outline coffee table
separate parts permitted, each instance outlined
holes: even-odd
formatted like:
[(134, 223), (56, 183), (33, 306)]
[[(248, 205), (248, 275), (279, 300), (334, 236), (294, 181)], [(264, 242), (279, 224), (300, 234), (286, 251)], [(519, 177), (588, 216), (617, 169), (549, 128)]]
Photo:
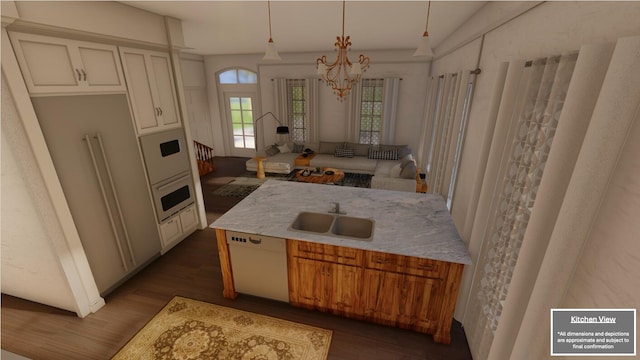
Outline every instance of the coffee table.
[[(334, 183), (338, 182), (344, 178), (344, 172), (338, 169), (332, 168), (323, 168), (324, 174), (322, 175), (315, 175), (303, 176), (304, 169), (300, 170), (296, 173), (296, 177), (297, 181), (312, 183), (322, 183), (320, 184)], [(325, 173), (332, 170), (333, 174), (329, 175)]]

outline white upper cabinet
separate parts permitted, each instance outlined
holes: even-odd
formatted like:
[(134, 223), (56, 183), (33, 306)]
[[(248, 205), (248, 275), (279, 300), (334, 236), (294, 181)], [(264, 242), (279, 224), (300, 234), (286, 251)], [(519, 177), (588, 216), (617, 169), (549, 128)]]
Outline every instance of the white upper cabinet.
[(11, 32), (10, 37), (29, 92), (34, 95), (43, 94), (78, 93), (96, 92), (109, 93), (126, 91), (126, 86), (116, 46), (51, 37), (31, 34)]
[(178, 110), (177, 101), (169, 54), (161, 52), (121, 47), (119, 50), (123, 65), (128, 89), (138, 133), (142, 134), (165, 130), (181, 126)]

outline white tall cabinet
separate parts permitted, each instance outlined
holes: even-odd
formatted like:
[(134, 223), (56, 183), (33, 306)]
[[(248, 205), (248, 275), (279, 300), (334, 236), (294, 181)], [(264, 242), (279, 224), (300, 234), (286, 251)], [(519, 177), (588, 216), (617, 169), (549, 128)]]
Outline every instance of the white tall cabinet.
[(178, 110), (177, 100), (170, 62), (169, 54), (161, 52), (129, 48), (119, 47), (120, 53), (127, 81), (127, 85), (136, 123), (138, 134), (143, 134), (171, 129), (181, 126)]
[(14, 32), (10, 34), (15, 53), (21, 68), (25, 82), (30, 93), (36, 95), (40, 94), (79, 93), (96, 92), (105, 93), (126, 91), (126, 86), (116, 46), (23, 33)]

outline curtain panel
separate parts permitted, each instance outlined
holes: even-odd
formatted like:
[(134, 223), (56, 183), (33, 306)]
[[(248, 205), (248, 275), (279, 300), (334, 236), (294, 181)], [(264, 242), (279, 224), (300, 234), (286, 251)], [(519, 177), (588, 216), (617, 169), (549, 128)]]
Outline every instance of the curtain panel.
[[(383, 78), (383, 97), (382, 124), (380, 144), (395, 144), (395, 128), (397, 112), (399, 90), (401, 78)], [(350, 96), (348, 98), (346, 136), (347, 141), (359, 143), (360, 139), (360, 125), (362, 97), (362, 80), (357, 85), (352, 88)]]
[(495, 89), (500, 99), (498, 107), (490, 112), (497, 117), (470, 237), (470, 250), (479, 248), (473, 267), (465, 271), (463, 283), (471, 282), (470, 291), (461, 295), (464, 306), (462, 321), (474, 359), (545, 358), (549, 355), (549, 309), (561, 307), (576, 267), (581, 259), (581, 252), (601, 205), (630, 131), (640, 116), (640, 37), (620, 38), (615, 44), (585, 45), (576, 53), (532, 61), (530, 68), (524, 61), (514, 61), (502, 67), (502, 89)]
[(427, 97), (425, 104), (425, 110), (426, 116), (422, 130), (423, 136), (418, 151), (419, 156), (418, 163), (420, 168), (425, 170), (429, 193), (441, 195), (447, 202), (447, 207), (451, 206), (459, 160), (465, 136), (466, 122), (472, 98), (476, 74), (469, 71), (456, 72), (429, 78)]

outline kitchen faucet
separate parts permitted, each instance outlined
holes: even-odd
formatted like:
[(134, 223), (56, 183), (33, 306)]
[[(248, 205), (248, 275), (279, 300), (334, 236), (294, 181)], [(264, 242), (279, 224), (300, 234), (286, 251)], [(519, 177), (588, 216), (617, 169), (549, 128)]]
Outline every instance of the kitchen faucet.
[(332, 206), (331, 211), (330, 209), (329, 213), (342, 214), (346, 214), (346, 212), (340, 212), (340, 206), (339, 202), (331, 202)]

